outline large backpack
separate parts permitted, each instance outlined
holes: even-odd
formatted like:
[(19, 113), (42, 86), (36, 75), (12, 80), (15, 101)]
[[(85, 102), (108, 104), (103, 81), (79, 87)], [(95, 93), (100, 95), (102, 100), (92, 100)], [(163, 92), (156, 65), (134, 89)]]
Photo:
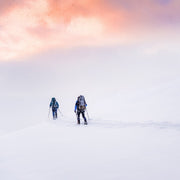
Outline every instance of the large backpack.
[(86, 104), (84, 96), (82, 96), (82, 95), (78, 97), (78, 105), (79, 105), (78, 109), (82, 111), (84, 111), (86, 108)]
[(52, 107), (53, 109), (57, 109), (58, 107), (58, 105), (56, 101), (54, 103), (53, 101)]
[(52, 98), (52, 109), (58, 109), (59, 107), (59, 106), (55, 98)]

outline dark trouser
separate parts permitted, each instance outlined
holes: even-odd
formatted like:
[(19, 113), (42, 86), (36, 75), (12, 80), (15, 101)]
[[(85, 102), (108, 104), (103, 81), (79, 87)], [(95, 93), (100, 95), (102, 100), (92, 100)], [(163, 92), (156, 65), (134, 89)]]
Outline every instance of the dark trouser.
[(57, 119), (57, 109), (52, 109), (53, 119)]
[(77, 120), (79, 125), (80, 123), (80, 115), (81, 113), (85, 123), (87, 123), (86, 117), (85, 116), (85, 112), (84, 111), (80, 112), (82, 111), (77, 111)]

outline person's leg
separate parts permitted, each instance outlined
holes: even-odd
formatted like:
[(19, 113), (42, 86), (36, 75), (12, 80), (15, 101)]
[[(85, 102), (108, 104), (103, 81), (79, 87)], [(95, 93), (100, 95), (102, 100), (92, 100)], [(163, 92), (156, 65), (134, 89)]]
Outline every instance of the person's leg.
[(54, 120), (57, 119), (57, 110), (55, 109), (52, 110), (53, 114), (53, 118)]
[(57, 119), (57, 108), (55, 111), (55, 119)]
[(87, 121), (85, 116), (85, 112), (82, 112), (82, 115), (84, 120), (84, 124), (87, 124)]
[(80, 124), (80, 113), (81, 112), (77, 111), (77, 123)]
[(55, 112), (53, 108), (52, 111), (53, 119), (55, 119)]

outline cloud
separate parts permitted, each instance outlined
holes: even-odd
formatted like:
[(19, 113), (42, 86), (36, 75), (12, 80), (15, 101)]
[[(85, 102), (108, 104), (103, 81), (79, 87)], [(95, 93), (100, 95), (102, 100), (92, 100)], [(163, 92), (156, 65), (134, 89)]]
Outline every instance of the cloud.
[(26, 1), (22, 0), (7, 0), (3, 1), (5, 0), (0, 0), (0, 15), (5, 15), (5, 14), (10, 12), (14, 9), (18, 7), (22, 7), (26, 5)]
[(106, 5), (110, 7), (108, 8), (117, 15), (118, 15), (119, 12), (123, 12), (125, 16), (124, 17), (127, 21), (133, 23), (133, 22), (139, 25), (160, 25), (166, 25), (170, 23), (179, 23), (180, 13), (180, 2), (177, 0), (145, 0), (141, 1), (127, 0), (103, 0)]
[(123, 43), (136, 42), (139, 38), (144, 39), (145, 36), (151, 38), (152, 32), (162, 27), (161, 30), (169, 32), (169, 25), (173, 31), (174, 26), (179, 26), (180, 10), (180, 4), (178, 0), (171, 1), (169, 0), (144, 0), (140, 2), (132, 0), (68, 0), (65, 1), (61, 0), (31, 0), (27, 1), (23, 0), (5, 1), (0, 0), (0, 60), (16, 59), (20, 57), (39, 52), (45, 49), (56, 47), (67, 47), (87, 45), (104, 45), (118, 43)]

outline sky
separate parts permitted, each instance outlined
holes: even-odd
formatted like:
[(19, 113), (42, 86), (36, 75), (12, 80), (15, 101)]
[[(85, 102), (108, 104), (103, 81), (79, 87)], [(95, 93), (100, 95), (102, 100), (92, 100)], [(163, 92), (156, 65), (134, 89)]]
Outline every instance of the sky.
[(70, 0), (63, 1), (59, 0), (31, 0), (27, 1), (23, 0), (0, 0), (0, 84), (1, 88), (0, 99), (1, 118), (0, 123), (1, 129), (8, 128), (10, 123), (12, 128), (17, 125), (23, 126), (42, 121), (47, 118), (49, 102), (54, 95), (59, 102), (61, 109), (65, 115), (76, 118), (73, 112), (75, 102), (78, 95), (85, 95), (88, 104), (89, 114), (95, 118), (112, 119), (110, 118), (118, 119), (122, 121), (164, 121), (179, 122), (180, 90), (180, 53), (179, 49), (180, 45), (180, 2), (176, 0)]
[[(82, 146), (88, 144), (87, 149), (93, 149), (91, 145), (97, 144), (101, 137), (107, 146), (98, 145), (109, 151), (108, 146), (119, 155), (119, 149), (122, 153), (120, 163), (127, 165), (127, 154), (134, 162), (133, 156), (145, 164), (145, 166), (137, 166), (137, 172), (132, 172), (142, 174), (142, 167), (148, 167), (147, 172), (153, 172), (148, 162), (153, 162), (149, 152), (155, 152), (154, 160), (162, 160), (162, 176), (175, 176), (179, 170), (177, 165), (178, 149), (179, 133), (180, 119), (180, 0), (0, 0), (0, 139), (5, 140), (3, 146), (1, 142), (2, 159), (0, 155), (0, 166), (5, 165), (6, 170), (2, 173), (0, 168), (0, 176), (12, 175), (15, 180), (14, 167), (22, 173), (22, 168), (15, 162), (16, 158), (28, 171), (31, 178), (36, 167), (30, 170), (30, 162), (34, 162), (32, 157), (27, 156), (28, 149), (35, 152), (38, 148), (47, 150), (46, 157), (54, 156), (55, 162), (64, 162), (57, 160), (56, 154), (49, 152), (49, 147), (58, 152), (63, 151), (60, 141), (64, 142), (64, 152), (68, 152), (66, 138), (73, 153), (81, 153), (77, 148), (75, 152), (73, 146), (77, 138)], [(84, 95), (87, 103), (87, 110), (89, 115), (87, 128), (80, 127), (76, 128), (77, 119), (74, 108), (78, 95)], [(52, 121), (52, 113), (49, 107), (52, 97), (56, 98), (63, 116), (58, 112), (58, 121)], [(114, 159), (107, 155), (108, 170)], [(144, 144), (146, 157), (142, 156), (140, 143)], [(130, 149), (137, 150), (137, 157), (131, 155)], [(124, 144), (120, 144), (120, 149), (117, 148), (117, 139)], [(155, 176), (159, 172), (159, 168), (155, 168)], [(43, 146), (45, 142), (50, 142), (48, 147)], [(34, 150), (29, 146), (38, 144)], [(110, 133), (114, 141), (108, 140)], [(84, 136), (89, 141), (81, 141)], [(100, 154), (101, 149), (94, 150)], [(171, 161), (174, 165), (169, 169)], [(40, 175), (43, 169), (39, 169), (37, 164)], [(138, 145), (134, 148), (128, 145)], [(169, 160), (169, 154), (174, 155)], [(85, 136), (89, 130), (89, 137)], [(169, 170), (164, 173), (165, 167)], [(31, 137), (36, 137), (35, 142)], [(104, 160), (101, 156), (102, 161), (104, 167)], [(27, 159), (28, 165), (24, 166)], [(21, 177), (26, 174), (20, 173)], [(68, 162), (68, 173), (70, 163)], [(102, 130), (107, 127), (107, 131)], [(38, 139), (38, 135), (43, 139)], [(93, 144), (89, 144), (91, 139)], [(159, 152), (161, 156), (157, 158)], [(66, 157), (62, 155), (60, 159)], [(12, 163), (8, 167), (8, 162)], [(53, 166), (53, 176), (55, 171)], [(138, 137), (137, 141), (133, 140)]]
[(176, 40), (178, 43), (179, 37), (180, 2), (177, 0), (99, 0), (68, 0), (64, 1), (60, 0), (31, 0), (27, 1), (23, 0), (5, 0), (7, 1), (0, 0), (0, 61), (17, 61), (35, 54), (37, 54), (48, 51), (53, 48), (69, 48), (87, 46), (95, 47), (100, 46), (110, 46), (122, 44), (122, 45), (150, 41), (157, 38), (161, 40), (169, 41)]

